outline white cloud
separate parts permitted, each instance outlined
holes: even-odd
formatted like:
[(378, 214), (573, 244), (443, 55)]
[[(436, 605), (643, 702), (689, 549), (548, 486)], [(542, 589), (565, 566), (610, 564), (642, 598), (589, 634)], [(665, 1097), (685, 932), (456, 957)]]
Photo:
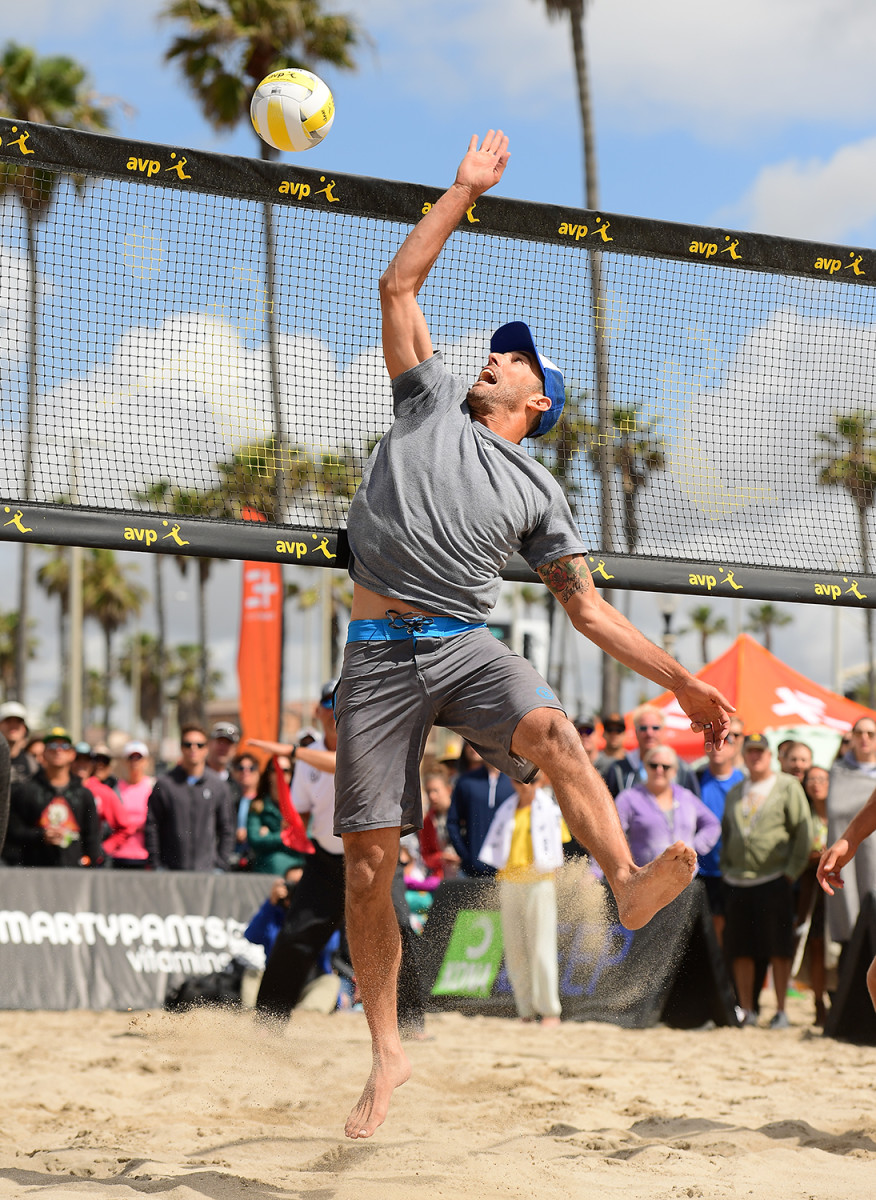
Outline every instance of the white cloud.
[(845, 242), (872, 230), (876, 217), (876, 136), (840, 148), (827, 160), (814, 158), (804, 161), (792, 159), (763, 168), (752, 185), (736, 205), (719, 214), (718, 220), (761, 232), (832, 242)]
[[(714, 143), (731, 134), (759, 137), (765, 126), (810, 120), (823, 123), (839, 120), (857, 123), (876, 106), (876, 75), (871, 68), (876, 51), (876, 8), (867, 0), (739, 0), (734, 4), (707, 4), (694, 0), (592, 0), (586, 27), (594, 94), (601, 120), (644, 129), (684, 128)], [(515, 112), (549, 114), (561, 105), (564, 126), (568, 121), (568, 104), (576, 99), (568, 21), (548, 21), (544, 4), (530, 0), (460, 0), (417, 4), (415, 18), (408, 0), (354, 0), (347, 4), (376, 39), (382, 75), (400, 80), (407, 93), (432, 97), (434, 106), (457, 112), (479, 94), (503, 101)]]
[(750, 332), (722, 365), (713, 388), (696, 388), (697, 370), (675, 368), (679, 384), (674, 395), (664, 396), (667, 470), (653, 474), (651, 489), (640, 505), (643, 553), (830, 572), (860, 570), (859, 537), (855, 509), (844, 489), (817, 486), (818, 454), (825, 448), (818, 434), (835, 429), (834, 416), (872, 405), (869, 384), (876, 348), (876, 325), (802, 315), (789, 308), (777, 311)]
[[(79, 488), (91, 504), (112, 508), (125, 507), (130, 494), (161, 478), (187, 488), (207, 489), (219, 481), (215, 463), (225, 461), (244, 444), (270, 439), (274, 429), (267, 354), (263, 345), (247, 351), (235, 326), (197, 312), (169, 315), (157, 328), (135, 327), (121, 337), (108, 360), (83, 377), (67, 379), (37, 401), (34, 495), (47, 502), (69, 491), (75, 450), (78, 457)], [(313, 337), (282, 335), (278, 340), (281, 396), (288, 442), (306, 447), (315, 458), (348, 445), (359, 451), (391, 421), (391, 397), (380, 351), (375, 346), (364, 351), (342, 373), (329, 347)], [(4, 432), (6, 452), (0, 465), (0, 493), (12, 496), (21, 488), (21, 426)], [(368, 397), (364, 407), (356, 397)]]
[(23, 360), (28, 326), (27, 313), (27, 300), (29, 280), (28, 264), (25, 257), (0, 246), (0, 362)]
[(858, 123), (876, 100), (876, 77), (871, 66), (876, 47), (876, 10), (868, 0), (737, 0), (734, 4), (704, 4), (699, 0), (594, 0), (590, 27), (593, 68), (602, 108), (620, 104), (630, 120), (651, 129), (669, 124), (694, 130), (713, 141), (730, 131), (757, 136), (763, 123), (846, 120)]

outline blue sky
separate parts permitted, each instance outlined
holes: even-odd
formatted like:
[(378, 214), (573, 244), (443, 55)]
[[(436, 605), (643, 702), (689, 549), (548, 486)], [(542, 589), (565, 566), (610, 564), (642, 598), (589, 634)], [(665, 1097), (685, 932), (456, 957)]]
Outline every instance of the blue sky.
[[(871, 115), (876, 107), (876, 10), (865, 0), (742, 0), (704, 4), (695, 0), (591, 0), (588, 33), (603, 207), (611, 211), (872, 245), (876, 212), (876, 144)], [(499, 125), (510, 134), (513, 160), (502, 186), (508, 196), (565, 204), (583, 203), (582, 161), (567, 23), (548, 21), (541, 0), (341, 0), (331, 6), (354, 15), (367, 34), (356, 72), (323, 71), (337, 98), (338, 116), (328, 141), (302, 158), (307, 166), (433, 184), (448, 182), (469, 134)], [(3, 36), (35, 45), (41, 53), (68, 52), (88, 67), (98, 93), (125, 101), (134, 112), (117, 114), (117, 131), (138, 139), (252, 155), (255, 137), (249, 127), (221, 136), (205, 124), (173, 65), (162, 62), (173, 26), (157, 19), (163, 0), (121, 5), (105, 0), (33, 0), (24, 7), (2, 0)]]
[[(694, 223), (713, 224), (867, 246), (876, 237), (876, 71), (876, 6), (866, 0), (662, 0), (591, 0), (588, 29), (602, 210)], [(566, 205), (583, 205), (582, 157), (568, 25), (549, 21), (539, 0), (341, 0), (326, 6), (353, 14), (368, 34), (356, 73), (322, 72), (335, 93), (338, 117), (326, 142), (300, 159), (308, 167), (437, 185), (449, 183), (470, 135), (498, 125), (510, 134), (512, 159), (501, 185), (502, 195)], [(116, 113), (116, 132), (135, 139), (247, 155), (258, 152), (251, 127), (220, 136), (205, 123), (174, 66), (162, 61), (174, 29), (156, 18), (164, 0), (122, 5), (108, 0), (0, 0), (3, 38), (33, 45), (42, 54), (67, 53), (87, 66), (98, 94), (117, 97), (131, 107)], [(834, 667), (827, 613), (800, 606), (794, 625), (777, 636), (776, 650), (821, 681), (830, 684)], [(216, 603), (213, 623), (230, 673), (237, 613)], [(860, 662), (860, 616), (842, 616), (844, 662)], [(654, 598), (638, 597), (632, 613), (654, 637), (662, 624)], [(178, 604), (179, 640), (191, 635), (190, 595)], [(693, 637), (678, 646), (693, 667), (700, 665)], [(731, 629), (743, 615), (725, 604)], [(677, 625), (694, 601), (681, 600)]]

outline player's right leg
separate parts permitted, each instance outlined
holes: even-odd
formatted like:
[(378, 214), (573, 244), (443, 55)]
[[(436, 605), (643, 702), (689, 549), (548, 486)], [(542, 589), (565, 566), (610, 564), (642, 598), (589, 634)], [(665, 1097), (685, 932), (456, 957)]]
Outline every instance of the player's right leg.
[(410, 1065), (401, 1044), (397, 1016), (397, 983), (401, 952), (400, 934), (391, 895), (392, 882), (398, 860), (400, 829), (396, 827), (343, 834), (346, 864), (346, 930), (358, 986), (372, 1039), (372, 1068), (361, 1097), (349, 1115), (345, 1128), (348, 1138), (370, 1137), (385, 1119), (393, 1091), (410, 1077)]
[[(423, 823), (419, 765), (433, 713), (420, 679), (413, 637), (401, 630), (401, 637), (388, 636), (388, 621), (352, 622), (341, 678), (335, 696), (338, 742), (335, 782), (335, 832), (343, 838), (345, 846), (347, 937), (372, 1041), (372, 1069), (362, 1094), (346, 1122), (346, 1134), (352, 1138), (370, 1137), (384, 1120), (393, 1090), (409, 1077), (410, 1066), (401, 1046), (397, 1017), (397, 981), (401, 951), (399, 927), (392, 901), (392, 883), (398, 860), (400, 832), (416, 829)], [(354, 640), (365, 625), (369, 640)]]

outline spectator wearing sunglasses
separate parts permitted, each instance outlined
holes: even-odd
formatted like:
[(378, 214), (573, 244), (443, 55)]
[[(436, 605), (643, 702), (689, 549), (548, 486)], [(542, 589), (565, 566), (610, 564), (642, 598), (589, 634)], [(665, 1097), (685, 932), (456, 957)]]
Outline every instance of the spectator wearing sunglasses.
[[(238, 858), (237, 866), (244, 870), (249, 864), (249, 847), (247, 843), (247, 822), (251, 804), (258, 794), (260, 770), (258, 762), (252, 754), (245, 753), (233, 756), (228, 769), (228, 785), (232, 803), (232, 809), (236, 823), (236, 851)], [(210, 765), (210, 751), (208, 746), (207, 764)], [(211, 735), (211, 745), (215, 734), (215, 729)]]
[(66, 729), (55, 727), (46, 734), (44, 764), (33, 778), (12, 787), (8, 831), (3, 853), (5, 864), (29, 867), (96, 867), (100, 860), (100, 825), (93, 795), (72, 770), (77, 751)]
[[(647, 778), (643, 763), (644, 757), (647, 751), (664, 744), (665, 716), (661, 709), (650, 706), (642, 706), (633, 713), (633, 726), (637, 741), (637, 748), (630, 751), (622, 758), (610, 765), (601, 773), (612, 796), (617, 798), (622, 791), (630, 789), (638, 783), (645, 783)], [(678, 785), (699, 796), (700, 788), (695, 774), (684, 762), (678, 761), (676, 775)]]
[(743, 746), (749, 777), (728, 792), (723, 818), (720, 863), (725, 883), (726, 917), (723, 948), (732, 965), (742, 1025), (756, 1025), (759, 984), (757, 962), (768, 960), (771, 966), (777, 1007), (769, 1028), (780, 1031), (789, 1027), (785, 1004), (795, 946), (793, 884), (808, 864), (812, 838), (812, 828), (808, 801), (798, 781), (788, 774), (775, 772), (769, 742), (762, 733), (746, 735)]
[(679, 760), (674, 750), (667, 746), (658, 745), (645, 751), (642, 758), (646, 779), (621, 792), (616, 799), (619, 816), (636, 865), (643, 866), (679, 840), (690, 846), (699, 854), (706, 854), (718, 841), (721, 829), (720, 821), (703, 803), (697, 795), (676, 782)]
[[(250, 852), (250, 865), (253, 872), (273, 875), (288, 878), (287, 872), (294, 871), (292, 882), (298, 884), (307, 856), (303, 853), (291, 850), (283, 841), (282, 834), (286, 825), (280, 807), (278, 781), (273, 759), (269, 759), (261, 774), (255, 776), (257, 794), (249, 808), (247, 823), (247, 840)], [(293, 762), (287, 754), (278, 754), (277, 762), (287, 782), (291, 784), (293, 773)]]
[(575, 723), (575, 727), (585, 751), (590, 759), (594, 764), (599, 752), (598, 744), (599, 738), (595, 717), (578, 718)]
[(225, 871), (231, 862), (235, 847), (235, 824), (228, 784), (206, 765), (208, 746), (208, 734), (198, 725), (189, 724), (182, 730), (179, 762), (169, 773), (159, 775), (149, 799), (144, 838), (152, 866), (157, 869), (201, 871)]
[(616, 762), (625, 757), (624, 743), (626, 735), (626, 723), (623, 715), (617, 712), (602, 715), (602, 729), (605, 746), (599, 753), (594, 761), (594, 765), (599, 773), (604, 775), (608, 768)]

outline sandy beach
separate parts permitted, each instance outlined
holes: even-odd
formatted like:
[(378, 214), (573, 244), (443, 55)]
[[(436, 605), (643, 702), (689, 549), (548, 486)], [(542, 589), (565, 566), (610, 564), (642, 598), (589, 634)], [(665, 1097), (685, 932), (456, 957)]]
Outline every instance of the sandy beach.
[(793, 999), (791, 1029), (632, 1030), (596, 1023), (567, 1023), (555, 1031), (501, 1019), (444, 1014), (427, 1017), (429, 1040), (409, 1046), (415, 1076), (398, 1094), (388, 1121), (368, 1143), (348, 1143), (341, 1128), (369, 1067), (367, 1028), (360, 1013), (299, 1013), (283, 1038), (261, 1036), (246, 1013), (60, 1013), (0, 1012), (4, 1102), (0, 1122), (0, 1198), (40, 1195), (120, 1200), (145, 1193), (194, 1200), (298, 1198), (381, 1200), (409, 1197), (622, 1197), (626, 1200), (745, 1197), (761, 1200), (869, 1200), (876, 1189), (876, 1126), (873, 1098), (876, 1051), (824, 1039), (811, 1026), (811, 1000)]

